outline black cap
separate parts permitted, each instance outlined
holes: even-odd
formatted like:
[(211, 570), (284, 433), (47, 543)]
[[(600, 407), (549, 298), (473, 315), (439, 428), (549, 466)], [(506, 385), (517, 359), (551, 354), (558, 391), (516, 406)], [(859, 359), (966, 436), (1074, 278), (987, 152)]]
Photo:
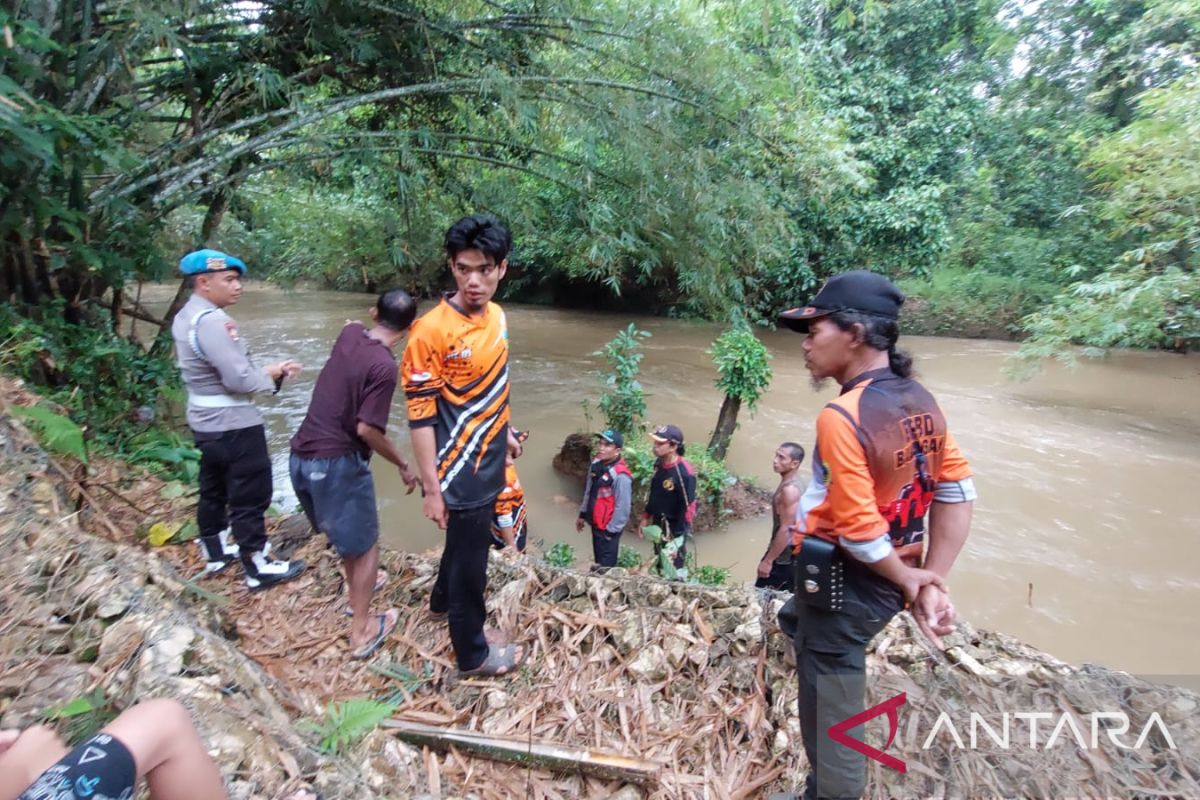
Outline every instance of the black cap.
[(678, 426), (672, 425), (663, 425), (655, 428), (651, 435), (652, 438), (661, 441), (668, 441), (677, 444), (683, 444), (684, 438), (682, 431)]
[(621, 433), (611, 429), (609, 429), (595, 434), (595, 436), (602, 439), (619, 448), (623, 448), (623, 437)]
[(869, 314), (893, 320), (897, 319), (905, 297), (893, 283), (881, 275), (863, 270), (854, 270), (831, 277), (806, 307), (787, 310), (778, 317), (779, 324), (795, 331), (807, 332), (810, 321), (840, 311), (850, 311)]

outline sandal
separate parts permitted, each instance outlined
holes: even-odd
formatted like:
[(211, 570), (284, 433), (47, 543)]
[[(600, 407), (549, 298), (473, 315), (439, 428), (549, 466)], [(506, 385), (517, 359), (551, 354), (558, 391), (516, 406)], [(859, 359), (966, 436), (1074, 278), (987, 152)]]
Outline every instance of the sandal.
[(484, 661), (474, 669), (468, 670), (459, 670), (459, 677), (473, 677), (477, 676), (494, 677), (505, 675), (514, 670), (525, 660), (522, 646), (509, 644), (501, 646), (490, 646), (488, 654)]
[(398, 609), (392, 608), (384, 614), (376, 615), (379, 625), (379, 631), (377, 636), (365, 645), (351, 652), (351, 658), (355, 660), (363, 660), (372, 656), (395, 629), (398, 625), (399, 615)]

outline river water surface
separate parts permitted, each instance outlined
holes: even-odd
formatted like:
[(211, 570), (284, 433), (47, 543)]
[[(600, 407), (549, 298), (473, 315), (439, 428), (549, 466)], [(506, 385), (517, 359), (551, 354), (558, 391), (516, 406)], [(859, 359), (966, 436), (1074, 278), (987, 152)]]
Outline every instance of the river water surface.
[[(960, 614), (977, 626), (1009, 633), (1070, 662), (1089, 661), (1144, 674), (1186, 676), (1200, 671), (1200, 357), (1123, 352), (1070, 369), (1052, 366), (1029, 383), (1011, 382), (1003, 371), (1014, 344), (989, 341), (910, 337), (901, 342), (914, 353), (921, 378), (937, 397), (962, 448), (974, 467), (979, 495), (971, 537), (949, 581)], [(510, 330), (513, 424), (533, 431), (518, 466), (530, 508), (530, 541), (570, 542), (582, 564), (590, 561), (590, 538), (573, 527), (580, 486), (554, 472), (549, 462), (568, 433), (597, 428), (598, 420), (585, 418), (582, 401), (596, 399), (599, 389), (593, 352), (631, 321), (650, 331), (642, 373), (651, 424), (676, 423), (695, 447), (705, 444), (720, 405), (711, 361), (705, 352), (721, 328), (705, 323), (506, 305)], [(311, 387), (341, 325), (349, 318), (364, 319), (373, 296), (304, 290), (291, 292), (251, 287), (231, 311), (259, 364), (290, 356), (306, 365), (301, 378), (261, 405), (267, 414), (278, 504), (294, 506), (287, 474), (287, 441), (304, 416)], [(772, 487), (771, 454), (780, 441), (795, 440), (811, 450), (815, 414), (837, 389), (811, 390), (796, 333), (762, 331), (760, 335), (773, 354), (774, 383), (753, 416), (745, 412), (729, 453), (730, 469)], [(441, 533), (422, 516), (419, 496), (406, 496), (394, 467), (374, 459), (385, 545), (420, 551), (440, 545)], [(736, 581), (750, 581), (769, 537), (769, 516), (697, 536), (699, 562), (729, 567)], [(401, 395), (397, 394), (391, 431), (410, 454)]]

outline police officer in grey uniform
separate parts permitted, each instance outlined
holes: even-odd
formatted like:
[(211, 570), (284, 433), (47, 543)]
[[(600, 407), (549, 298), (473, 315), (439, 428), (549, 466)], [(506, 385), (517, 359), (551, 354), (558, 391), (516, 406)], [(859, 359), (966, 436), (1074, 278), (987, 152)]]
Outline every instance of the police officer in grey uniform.
[[(240, 299), (246, 266), (242, 261), (219, 251), (205, 249), (187, 254), (179, 264), (193, 294), (174, 319), (172, 329), (178, 362), (188, 394), (187, 419), (200, 452), (198, 524), (207, 573), (216, 573), (240, 556), (250, 591), (267, 588), (298, 576), (305, 569), (304, 561), (281, 561), (269, 557), (264, 517), (272, 496), (272, 475), (262, 415), (252, 401), (254, 392), (278, 392), (284, 380), (299, 373), (301, 365), (289, 359), (260, 368), (250, 360), (236, 324), (223, 310)], [(231, 529), (236, 545), (228, 542), (226, 525)]]

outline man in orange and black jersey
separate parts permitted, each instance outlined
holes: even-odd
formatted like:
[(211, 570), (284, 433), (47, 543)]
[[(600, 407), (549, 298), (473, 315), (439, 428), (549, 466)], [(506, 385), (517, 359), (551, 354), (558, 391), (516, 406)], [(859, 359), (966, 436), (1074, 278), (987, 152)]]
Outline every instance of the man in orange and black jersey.
[[(779, 324), (806, 334), (803, 344), (805, 364), (817, 386), (832, 377), (842, 390), (818, 415), (812, 480), (799, 502), (794, 529), (795, 595), (780, 614), (781, 627), (793, 635), (799, 680), (801, 731), (810, 766), (804, 798), (859, 798), (865, 787), (865, 756), (829, 738), (828, 728), (863, 711), (865, 686), (865, 646), (908, 603), (921, 629), (936, 643), (954, 628), (954, 613), (944, 581), (967, 537), (975, 494), (970, 468), (949, 432), (943, 414), (931, 394), (912, 378), (912, 358), (897, 349), (899, 311), (905, 297), (885, 277), (864, 271), (854, 271), (832, 277), (807, 307), (782, 313)], [(929, 514), (929, 537), (925, 542), (924, 519)]]
[(413, 448), (422, 481), (424, 514), (446, 532), (446, 542), (429, 604), (434, 618), (447, 618), (460, 673), (472, 675), (501, 675), (513, 670), (524, 658), (520, 645), (491, 645), (484, 636), (486, 573), (494, 501), (505, 486), (505, 454), (520, 455), (520, 445), (509, 430), (508, 335), (504, 311), (491, 300), (506, 271), (512, 240), (508, 230), (489, 214), (462, 218), (448, 229), (444, 244), (456, 289), (413, 325), (403, 357), (400, 378), (406, 395)]

